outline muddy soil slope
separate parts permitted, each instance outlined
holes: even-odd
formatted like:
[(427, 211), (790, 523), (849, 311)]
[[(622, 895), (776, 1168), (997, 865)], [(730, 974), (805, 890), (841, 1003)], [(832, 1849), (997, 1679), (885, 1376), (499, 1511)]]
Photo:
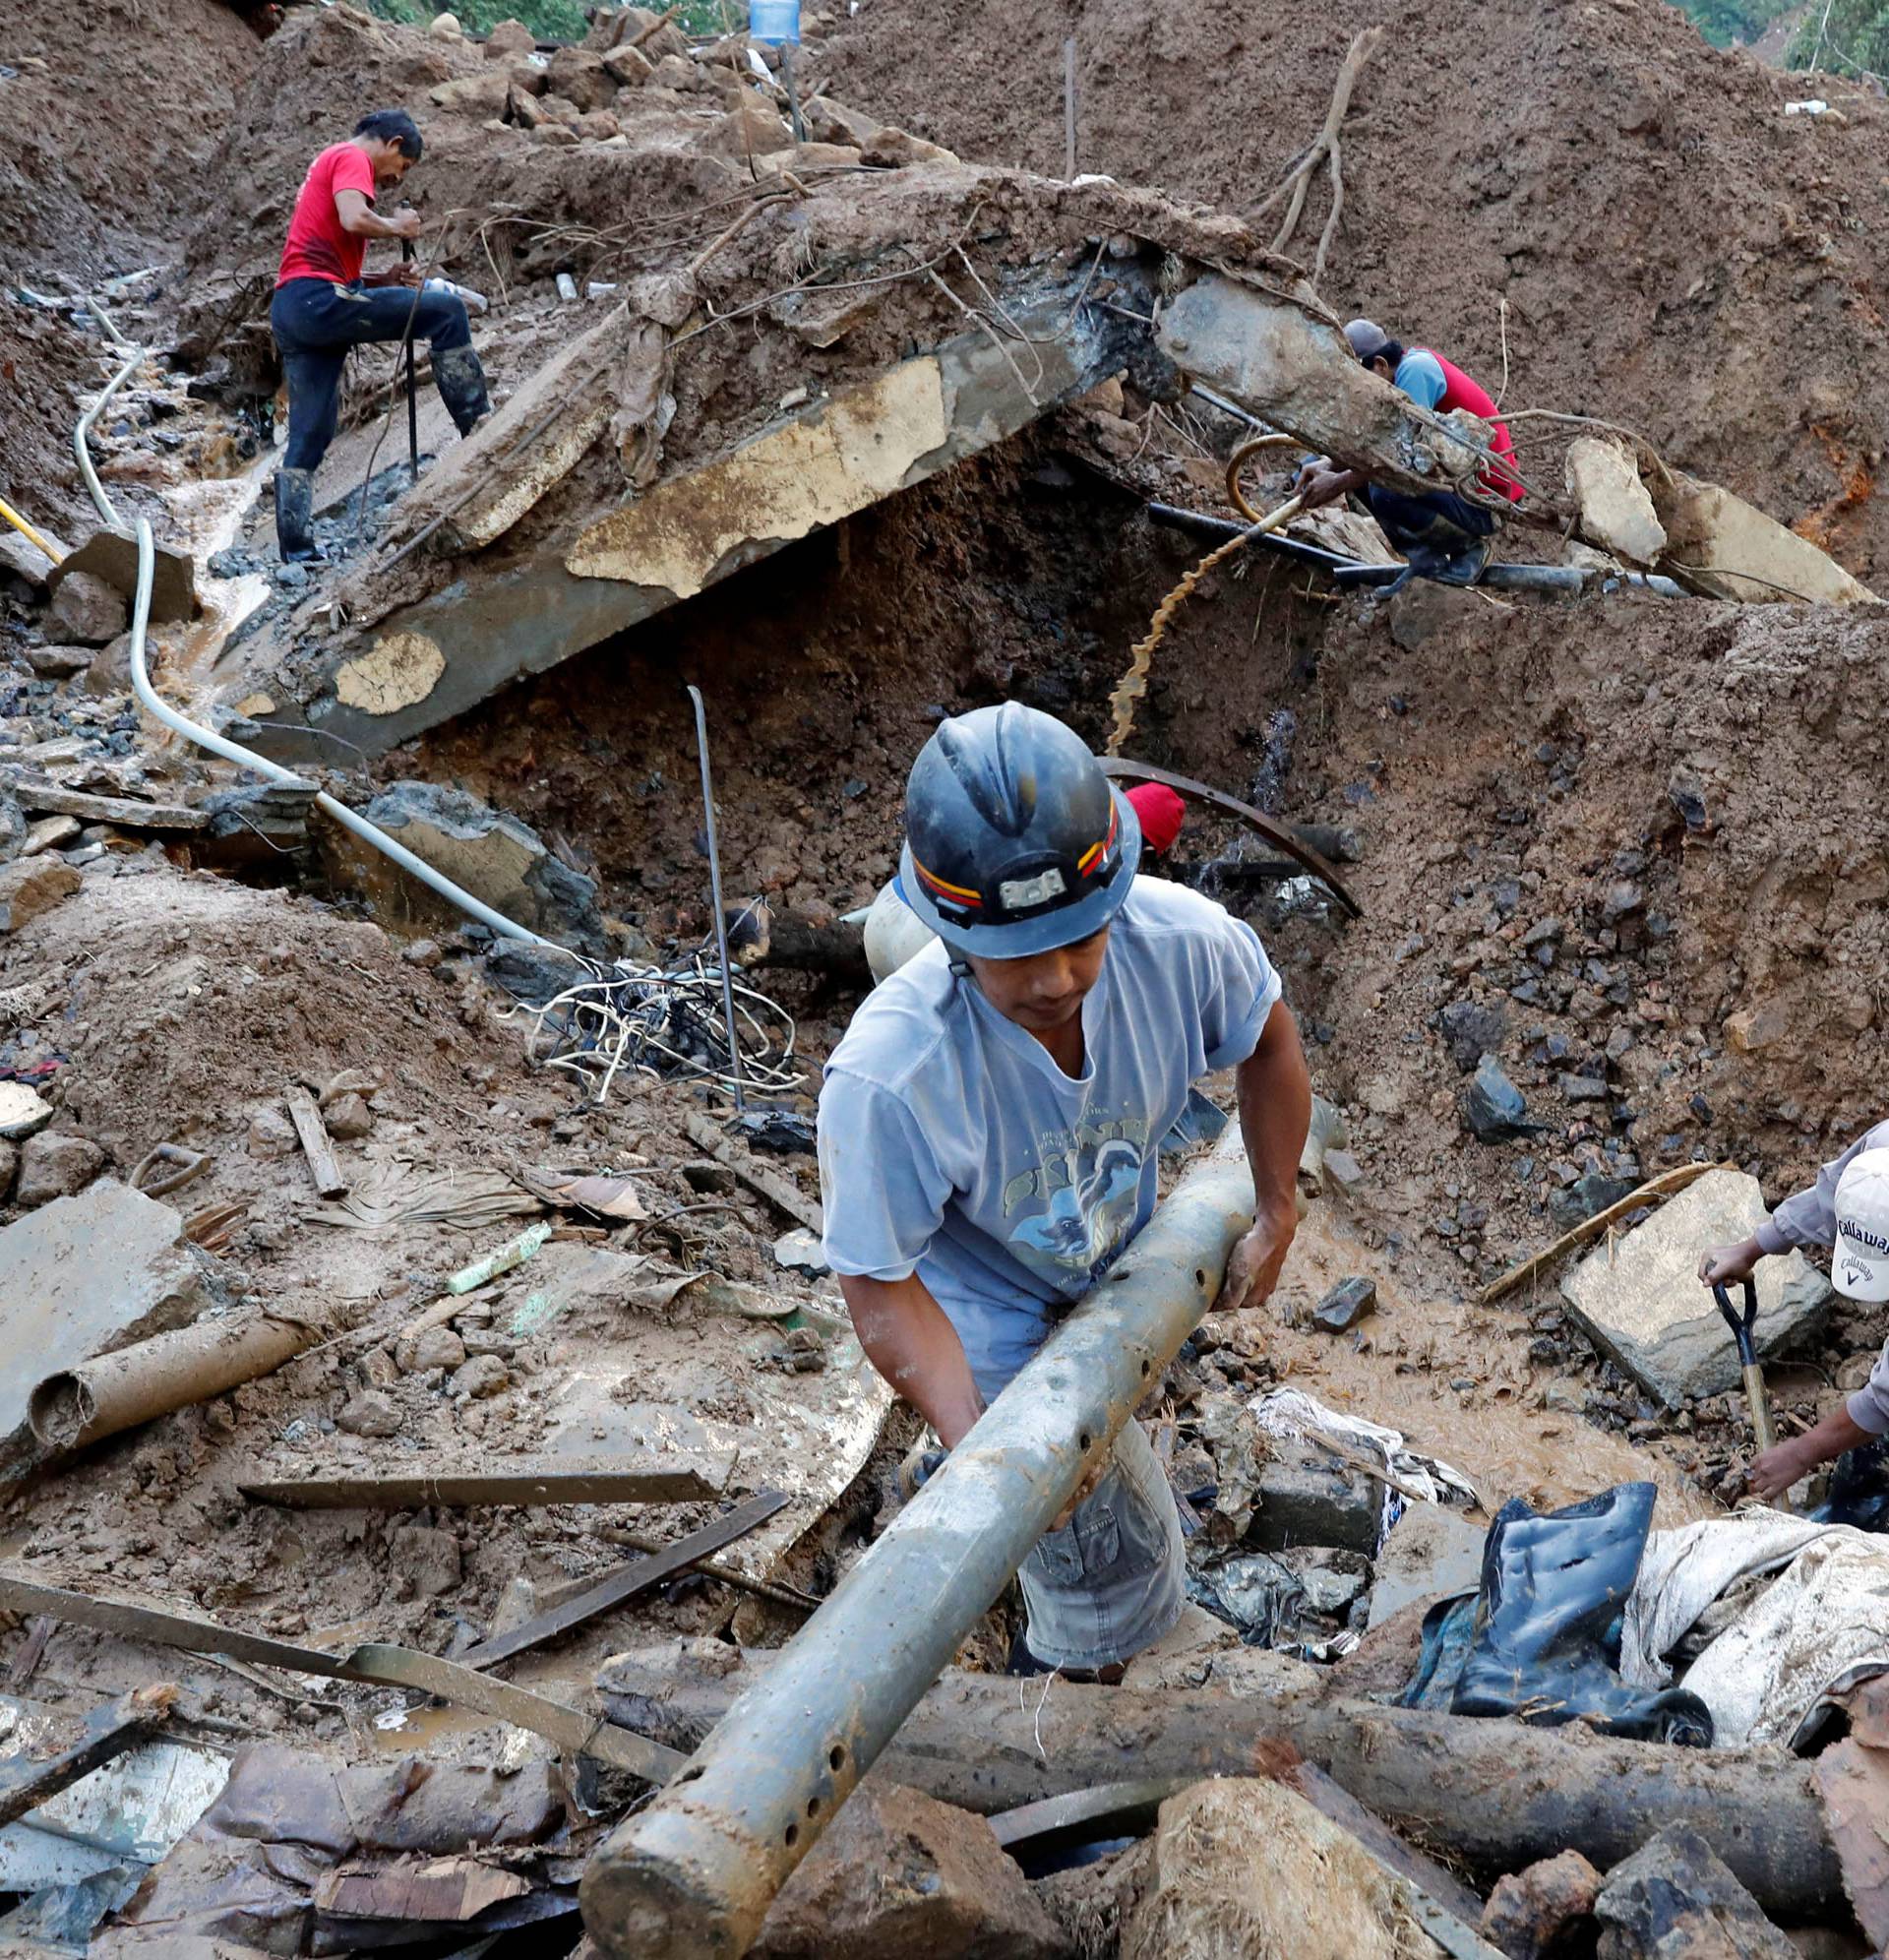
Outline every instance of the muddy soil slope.
[[(1360, 81), (1343, 136), (1346, 206), (1321, 290), (1341, 312), (1367, 312), (1407, 341), (1435, 343), (1496, 389), (1508, 364), (1504, 404), (1593, 414), (1636, 426), (1676, 460), (1802, 526), (1866, 581), (1889, 565), (1889, 521), (1871, 500), (1883, 438), (1870, 409), (1885, 350), (1882, 276), (1889, 111), (1880, 99), (1837, 87), (1844, 123), (1783, 114), (1786, 98), (1813, 92), (1740, 55), (1712, 51), (1677, 11), (1648, 0), (1399, 4), (1397, 0), (1345, 0), (1312, 16), (1281, 0), (1231, 9), (1193, 0), (1158, 8), (1101, 0), (1047, 14), (971, 0), (942, 6), (864, 0), (823, 47), (828, 86), (967, 155), (1060, 173), (1064, 170), (1063, 35), (1077, 36), (1081, 168), (1251, 213), (1316, 133), (1351, 36), (1371, 24), (1387, 31)], [(1321, 171), (1292, 248), (1310, 260), (1328, 204)], [(1559, 483), (1548, 424), (1525, 429), (1524, 459)]]

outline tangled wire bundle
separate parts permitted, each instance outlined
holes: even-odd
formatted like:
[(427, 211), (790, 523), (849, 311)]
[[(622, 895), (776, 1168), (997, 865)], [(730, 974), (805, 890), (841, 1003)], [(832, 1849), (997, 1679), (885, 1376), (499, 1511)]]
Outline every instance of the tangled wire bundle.
[[(530, 1049), (533, 1059), (576, 1074), (585, 1082), (593, 1106), (604, 1103), (618, 1074), (626, 1070), (651, 1079), (673, 1076), (710, 1080), (733, 1088), (734, 1070), (723, 1013), (720, 972), (711, 953), (700, 951), (670, 969), (625, 961), (591, 969), (594, 976), (568, 989), (540, 1007), (521, 1006), (509, 1011), (532, 1018)], [(807, 1079), (795, 1064), (796, 1021), (777, 1002), (737, 980), (733, 988), (741, 1083), (762, 1093), (792, 1091)]]

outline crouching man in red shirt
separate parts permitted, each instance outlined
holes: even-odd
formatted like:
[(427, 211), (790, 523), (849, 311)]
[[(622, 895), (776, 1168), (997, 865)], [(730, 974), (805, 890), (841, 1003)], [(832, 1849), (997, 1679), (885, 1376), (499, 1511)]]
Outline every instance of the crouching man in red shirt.
[(362, 117), (349, 140), (325, 149), (311, 165), (295, 204), (271, 309), (271, 324), (283, 363), (289, 394), (289, 436), (274, 485), (278, 547), (284, 563), (320, 557), (312, 532), (313, 477), (336, 430), (342, 369), (349, 347), (363, 342), (425, 338), (431, 342), (435, 383), (462, 437), (489, 409), (484, 373), (474, 350), (464, 303), (440, 283), (422, 287), (418, 268), (408, 262), (363, 277), (366, 243), (375, 238), (412, 240), (421, 229), (419, 214), (405, 206), (384, 218), (374, 209), (378, 189), (397, 185), (422, 153), (422, 136), (409, 113), (384, 108)]

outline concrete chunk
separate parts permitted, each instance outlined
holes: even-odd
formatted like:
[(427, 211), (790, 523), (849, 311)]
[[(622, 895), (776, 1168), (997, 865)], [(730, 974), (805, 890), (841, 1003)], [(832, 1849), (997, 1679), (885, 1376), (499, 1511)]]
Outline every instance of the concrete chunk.
[(1292, 1439), (1273, 1439), (1272, 1453), (1257, 1469), (1255, 1484), (1258, 1505), (1246, 1537), (1249, 1545), (1271, 1552), (1302, 1545), (1348, 1548), (1371, 1555), (1376, 1551), (1382, 1508), (1382, 1496), (1375, 1482), (1310, 1442)]
[(1375, 1561), (1368, 1627), (1374, 1628), (1405, 1607), (1478, 1591), (1487, 1532), (1456, 1511), (1431, 1503), (1413, 1503), (1395, 1523)]
[(1656, 513), (1652, 497), (1640, 479), (1636, 463), (1624, 445), (1610, 439), (1581, 436), (1570, 445), (1564, 464), (1567, 490), (1579, 510), (1581, 533), (1587, 540), (1631, 565), (1650, 568), (1667, 547), (1667, 533)]
[(0, 1348), (11, 1360), (0, 1374), (0, 1475), (17, 1475), (34, 1459), (26, 1410), (30, 1389), (45, 1375), (193, 1321), (210, 1301), (202, 1270), (185, 1241), (178, 1212), (114, 1182), (100, 1182), (77, 1196), (57, 1197), (0, 1232)]
[[(1766, 1213), (1757, 1182), (1743, 1172), (1715, 1168), (1654, 1213), (1647, 1223), (1584, 1259), (1564, 1280), (1561, 1291), (1573, 1317), (1594, 1344), (1671, 1409), (1692, 1398), (1735, 1390), (1741, 1381), (1736, 1344), (1709, 1292), (1695, 1276), (1701, 1251), (1749, 1236)], [(1835, 1298), (1827, 1280), (1800, 1253), (1762, 1260), (1756, 1272), (1758, 1307), (1755, 1339), (1760, 1358), (1816, 1331)]]

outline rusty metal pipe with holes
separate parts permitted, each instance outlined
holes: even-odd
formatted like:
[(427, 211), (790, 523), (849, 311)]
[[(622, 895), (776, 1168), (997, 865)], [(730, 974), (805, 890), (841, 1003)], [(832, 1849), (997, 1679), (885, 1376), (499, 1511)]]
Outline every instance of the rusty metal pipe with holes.
[(1252, 1187), (1236, 1125), (1214, 1153), (1186, 1177), (1101, 1285), (1084, 1299), (989, 1409), (752, 1690), (738, 1700), (680, 1774), (649, 1807), (626, 1821), (595, 1854), (581, 1883), (582, 1914), (591, 1939), (614, 1960), (660, 1954), (668, 1960), (730, 1960), (748, 1950), (775, 1894), (1011, 1576), (1216, 1296), (1233, 1244), (1251, 1221)]

